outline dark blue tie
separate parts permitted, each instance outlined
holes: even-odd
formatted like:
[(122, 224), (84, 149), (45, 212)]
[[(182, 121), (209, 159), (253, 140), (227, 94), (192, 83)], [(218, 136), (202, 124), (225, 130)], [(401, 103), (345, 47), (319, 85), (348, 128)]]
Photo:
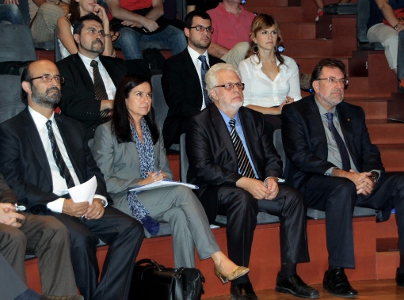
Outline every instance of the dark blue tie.
[(205, 55), (201, 55), (197, 58), (202, 62), (201, 69), (201, 79), (203, 92), (205, 105), (207, 108), (212, 102), (208, 96), (208, 94), (206, 88), (205, 78), (206, 74), (209, 69), (209, 67), (206, 61), (206, 57)]
[(339, 150), (340, 155), (341, 157), (342, 165), (342, 169), (346, 171), (350, 171), (351, 167), (349, 156), (346, 146), (342, 138), (335, 127), (333, 123), (333, 114), (331, 113), (327, 113), (324, 115), (326, 115), (328, 122), (328, 127), (332, 134)]

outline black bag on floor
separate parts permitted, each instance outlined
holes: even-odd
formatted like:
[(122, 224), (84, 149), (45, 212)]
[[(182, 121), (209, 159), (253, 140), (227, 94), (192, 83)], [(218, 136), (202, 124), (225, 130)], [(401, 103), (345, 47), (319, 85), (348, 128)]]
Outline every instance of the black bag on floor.
[(142, 259), (135, 264), (130, 293), (128, 299), (130, 300), (134, 299), (167, 300), (199, 300), (204, 292), (202, 283), (206, 281), (199, 269), (191, 268), (167, 268), (150, 259)]
[(324, 14), (327, 15), (334, 15), (353, 14), (357, 15), (357, 3), (338, 3), (336, 4), (325, 5), (324, 8)]

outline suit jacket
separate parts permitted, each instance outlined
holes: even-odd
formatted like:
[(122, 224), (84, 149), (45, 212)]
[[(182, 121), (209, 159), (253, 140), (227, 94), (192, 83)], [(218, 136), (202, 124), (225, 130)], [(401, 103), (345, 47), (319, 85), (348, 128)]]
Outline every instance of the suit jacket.
[[(94, 143), (92, 147), (92, 151), (95, 159), (98, 165), (105, 177), (108, 192), (110, 193), (116, 205), (126, 198), (128, 189), (133, 188), (138, 186), (138, 182), (143, 179), (140, 173), (139, 155), (134, 142), (119, 143), (116, 137), (112, 132), (111, 127), (111, 122), (107, 122), (99, 126), (95, 133)], [(160, 134), (159, 140), (154, 146), (155, 161), (154, 166), (155, 170), (160, 170), (167, 174), (169, 179), (173, 179), (173, 175), (170, 168), (163, 143), (162, 135)]]
[[(187, 47), (184, 51), (166, 60), (163, 71), (162, 84), (165, 100), (169, 108), (166, 119), (164, 123), (163, 130), (164, 142), (167, 149), (174, 143), (179, 143), (180, 136), (184, 131), (185, 126), (184, 123), (200, 111), (203, 101), (202, 90), (200, 80), (197, 71), (189, 53)], [(209, 62), (210, 66), (224, 61), (209, 55)]]
[[(34, 122), (27, 108), (16, 116), (0, 125), (0, 170), (8, 184), (18, 197), (18, 201), (25, 204), (29, 212), (36, 213), (46, 212), (46, 204), (60, 197), (53, 193), (53, 184), (50, 167), (41, 139)], [(98, 183), (96, 193), (104, 196), (110, 200), (110, 198), (106, 190), (105, 182), (103, 176), (95, 162), (85, 139), (83, 130), (79, 122), (70, 118), (60, 115), (55, 114), (55, 119), (64, 142), (67, 151), (80, 183), (84, 182), (91, 178), (95, 175)]]
[[(188, 181), (199, 186), (199, 190), (194, 190), (204, 207), (210, 222), (214, 222), (217, 212), (217, 189), (223, 186), (236, 187), (236, 181), (242, 177), (238, 172), (237, 156), (226, 125), (216, 105), (213, 104), (192, 118), (186, 132), (186, 149), (189, 161), (189, 168), (187, 176)], [(240, 107), (239, 114), (249, 152), (255, 168), (258, 174), (260, 180), (264, 180), (267, 176), (282, 177), (282, 163), (272, 143), (272, 138), (271, 134), (267, 129), (264, 122), (263, 114), (244, 107)]]
[(7, 184), (2, 174), (0, 174), (0, 202), (11, 203), (15, 203), (17, 202), (17, 198), (15, 194), (10, 188)]
[[(101, 101), (95, 99), (94, 85), (90, 75), (78, 54), (73, 54), (56, 63), (61, 76), (65, 78), (65, 82), (62, 86), (62, 98), (60, 105), (62, 113), (81, 122), (84, 129), (86, 140), (93, 138), (95, 130), (101, 123), (100, 110)], [(100, 60), (110, 76), (115, 86), (117, 87), (121, 79), (127, 72), (127, 68), (124, 60), (104, 56), (100, 56)]]
[[(327, 161), (328, 153), (327, 141), (325, 131), (318, 108), (312, 95), (290, 105), (286, 105), (282, 111), (282, 138), (285, 151), (287, 157), (285, 173), (286, 180), (299, 189), (313, 175), (321, 176), (330, 168), (336, 166)], [(341, 128), (346, 144), (348, 150), (358, 171), (361, 172), (375, 170), (379, 170), (384, 171), (378, 148), (371, 143), (365, 121), (365, 115), (362, 108), (345, 102), (340, 102), (336, 107)]]

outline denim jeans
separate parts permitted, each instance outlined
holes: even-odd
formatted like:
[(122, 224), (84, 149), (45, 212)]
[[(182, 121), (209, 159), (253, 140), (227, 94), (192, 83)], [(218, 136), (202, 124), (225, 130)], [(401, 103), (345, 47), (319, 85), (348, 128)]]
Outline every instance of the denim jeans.
[(17, 5), (11, 4), (0, 4), (0, 22), (3, 21), (7, 21), (11, 23), (12, 24), (25, 25), (23, 18), (21, 14)]
[(162, 42), (168, 46), (171, 50), (173, 55), (177, 54), (184, 50), (187, 46), (186, 38), (183, 32), (179, 29), (173, 26), (169, 25), (161, 32), (150, 35), (143, 34), (129, 27), (125, 27), (120, 29), (121, 36), (115, 45), (122, 49), (125, 59), (143, 59), (142, 50), (140, 42), (151, 42), (155, 41)]

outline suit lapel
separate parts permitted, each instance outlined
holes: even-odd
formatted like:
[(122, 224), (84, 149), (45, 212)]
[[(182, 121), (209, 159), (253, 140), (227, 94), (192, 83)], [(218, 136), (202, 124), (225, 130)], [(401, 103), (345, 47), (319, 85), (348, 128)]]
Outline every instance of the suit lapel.
[(357, 166), (359, 165), (358, 164), (355, 160), (356, 154), (353, 137), (353, 132), (352, 123), (351, 121), (352, 117), (349, 112), (344, 109), (341, 102), (341, 104), (337, 105), (336, 108), (338, 112), (338, 118), (344, 138), (347, 149), (356, 165)]
[(108, 60), (106, 59), (101, 55), (99, 58), (106, 70), (109, 75), (115, 86), (116, 88), (118, 85), (120, 80), (119, 76), (111, 76), (111, 74), (116, 74), (116, 72), (114, 72), (115, 65), (114, 64), (110, 64)]
[(30, 113), (29, 113), (28, 108), (23, 112), (24, 125), (28, 138), (39, 163), (51, 184), (52, 189), (53, 187), (53, 182), (49, 163), (39, 133)]
[(72, 60), (75, 64), (78, 69), (78, 73), (82, 76), (84, 83), (85, 81), (85, 86), (94, 86), (93, 82), (90, 76), (89, 72), (81, 59), (78, 54), (74, 54), (72, 57)]
[[(308, 132), (310, 132), (310, 137), (312, 141), (317, 140), (320, 146), (317, 153), (321, 159), (328, 160), (328, 148), (326, 135), (324, 127), (320, 113), (316, 103), (314, 96), (311, 96), (309, 108), (307, 112), (308, 123), (309, 129), (308, 127)], [(315, 152), (315, 149), (311, 149), (311, 151)]]
[(202, 91), (199, 76), (191, 57), (187, 48), (182, 52), (182, 53), (185, 65), (185, 67), (188, 73), (190, 81), (191, 82), (200, 83), (198, 84), (199, 85), (195, 84), (195, 88), (198, 88), (201, 96), (202, 98)]

